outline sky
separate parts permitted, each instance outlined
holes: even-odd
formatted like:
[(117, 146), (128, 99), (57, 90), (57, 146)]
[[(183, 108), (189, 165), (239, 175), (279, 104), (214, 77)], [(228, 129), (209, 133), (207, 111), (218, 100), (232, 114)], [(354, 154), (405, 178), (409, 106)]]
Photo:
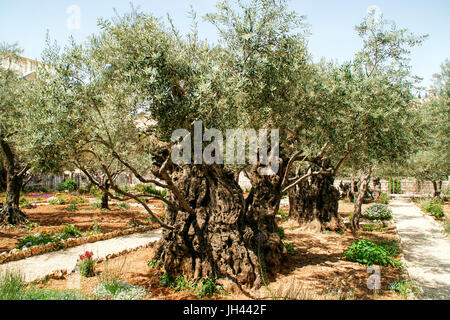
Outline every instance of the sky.
[[(428, 87), (432, 82), (432, 75), (440, 71), (440, 65), (446, 58), (450, 58), (450, 0), (290, 0), (289, 4), (290, 8), (307, 17), (307, 22), (310, 26), (309, 49), (315, 61), (319, 61), (322, 57), (342, 62), (350, 60), (362, 46), (362, 42), (353, 27), (359, 24), (367, 13), (368, 7), (377, 6), (381, 11), (385, 19), (395, 21), (398, 27), (406, 28), (417, 35), (429, 34), (429, 38), (421, 47), (413, 49), (411, 64), (415, 75), (424, 78), (422, 85)], [(51, 38), (61, 45), (65, 44), (71, 35), (79, 42), (84, 41), (88, 35), (98, 32), (97, 19), (114, 17), (114, 8), (120, 13), (130, 11), (130, 2), (143, 11), (165, 19), (168, 12), (181, 31), (190, 29), (190, 21), (187, 14), (191, 5), (199, 17), (215, 10), (216, 0), (44, 0), (0, 0), (0, 42), (17, 43), (24, 50), (23, 56), (39, 60), (44, 47), (46, 34), (48, 29)], [(199, 31), (202, 38), (217, 40), (217, 34), (214, 27), (200, 19)]]

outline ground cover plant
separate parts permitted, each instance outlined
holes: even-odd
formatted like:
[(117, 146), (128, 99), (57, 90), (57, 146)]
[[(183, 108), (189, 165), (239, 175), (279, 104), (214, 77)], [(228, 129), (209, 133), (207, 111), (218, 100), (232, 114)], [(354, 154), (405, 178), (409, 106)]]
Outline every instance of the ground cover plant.
[(391, 243), (387, 243), (383, 242), (378, 244), (366, 239), (359, 239), (351, 244), (344, 254), (347, 259), (351, 261), (357, 262), (368, 265), (368, 266), (373, 265), (389, 266), (398, 267), (402, 265), (401, 261), (399, 260), (398, 253), (398, 247), (397, 247)]
[(363, 212), (362, 217), (368, 220), (376, 220), (381, 221), (385, 220), (387, 221), (392, 220), (392, 211), (388, 206), (381, 204), (375, 204)]

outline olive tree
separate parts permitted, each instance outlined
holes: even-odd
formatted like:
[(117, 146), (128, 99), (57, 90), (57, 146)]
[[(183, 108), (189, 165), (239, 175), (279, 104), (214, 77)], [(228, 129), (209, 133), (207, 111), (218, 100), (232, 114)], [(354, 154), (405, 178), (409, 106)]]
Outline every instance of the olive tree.
[(449, 79), (450, 71), (450, 61), (447, 59), (441, 66), (441, 72), (434, 75), (435, 82), (431, 91), (431, 96), (424, 99), (423, 103), (419, 105), (417, 114), (421, 122), (424, 135), (424, 143), (420, 145), (420, 149), (413, 154), (409, 162), (409, 173), (419, 179), (433, 182), (434, 192), (434, 197), (440, 197), (442, 190), (442, 180), (446, 180), (450, 173), (450, 160), (449, 152), (450, 148), (449, 129), (450, 103), (450, 83)]
[(428, 36), (416, 36), (410, 33), (405, 29), (398, 29), (394, 22), (384, 20), (381, 16), (378, 20), (376, 14), (371, 12), (356, 29), (363, 40), (364, 44), (362, 51), (358, 53), (352, 67), (352, 77), (349, 83), (355, 95), (353, 100), (354, 110), (354, 121), (349, 121), (352, 131), (354, 142), (352, 146), (354, 151), (349, 159), (348, 164), (353, 170), (361, 173), (357, 186), (358, 191), (355, 201), (354, 217), (352, 223), (353, 230), (358, 229), (362, 203), (367, 191), (372, 173), (376, 167), (388, 164), (405, 162), (409, 155), (414, 150), (414, 146), (420, 139), (421, 135), (416, 126), (415, 110), (417, 102), (413, 93), (416, 85), (416, 78), (411, 75), (409, 61), (410, 48), (421, 44)]

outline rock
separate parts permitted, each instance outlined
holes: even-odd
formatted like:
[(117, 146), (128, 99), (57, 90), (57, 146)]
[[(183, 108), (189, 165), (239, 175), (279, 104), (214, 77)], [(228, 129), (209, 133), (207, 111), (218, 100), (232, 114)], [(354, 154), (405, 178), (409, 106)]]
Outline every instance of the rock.
[[(32, 255), (32, 253), (30, 249), (28, 248), (24, 248), (22, 251), (25, 257), (26, 258), (33, 256)], [(1, 256), (0, 258), (0, 264), (1, 262)]]
[(88, 243), (92, 243), (97, 241), (97, 238), (94, 236), (90, 236), (86, 239)]

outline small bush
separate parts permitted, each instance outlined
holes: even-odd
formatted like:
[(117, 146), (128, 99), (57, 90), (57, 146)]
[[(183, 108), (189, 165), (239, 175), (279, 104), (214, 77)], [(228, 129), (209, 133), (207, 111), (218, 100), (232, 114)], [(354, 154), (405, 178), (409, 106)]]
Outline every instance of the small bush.
[(148, 265), (150, 268), (154, 268), (156, 269), (160, 268), (161, 262), (156, 258), (152, 258), (154, 259), (149, 260)]
[(168, 287), (171, 286), (173, 281), (171, 277), (168, 273), (164, 273), (161, 278), (160, 281), (160, 285), (164, 287)]
[(216, 279), (217, 278), (214, 277), (203, 280), (201, 280), (199, 284), (199, 294), (200, 298), (208, 297), (212, 297), (215, 294), (219, 294), (223, 292), (224, 291), (222, 287), (216, 284)]
[(87, 250), (84, 254), (80, 255), (80, 256), (77, 262), (77, 267), (81, 275), (85, 277), (91, 277), (95, 276), (94, 267), (95, 269), (95, 263), (93, 259), (93, 253), (88, 251)]
[(443, 207), (439, 200), (426, 200), (420, 202), (420, 205), (424, 211), (431, 214), (437, 219), (441, 219), (445, 216), (444, 213)]
[(62, 238), (58, 235), (57, 235), (52, 232), (41, 231), (43, 232), (32, 235), (28, 235), (26, 236), (21, 240), (20, 240), (17, 246), (18, 249), (21, 249), (25, 247), (28, 248), (34, 246), (40, 245), (44, 245), (50, 243), (56, 243), (60, 246), (62, 246), (61, 243)]
[(61, 234), (61, 238), (65, 240), (71, 238), (77, 238), (82, 237), (82, 235), (78, 228), (74, 225), (67, 225), (62, 229)]
[(167, 196), (167, 190), (163, 189), (164, 190), (160, 190), (155, 187), (152, 185), (136, 185), (135, 188), (136, 191), (147, 194), (151, 194), (160, 196), (164, 198)]
[(78, 183), (71, 179), (68, 179), (58, 185), (57, 188), (58, 191), (69, 191), (69, 192), (77, 190), (79, 186), (78, 187)]
[(389, 199), (387, 194), (381, 193), (375, 200), (375, 202), (381, 204), (385, 204), (385, 205), (389, 204)]
[(389, 180), (388, 187), (389, 192), (395, 194), (400, 194), (402, 189), (401, 188), (401, 183), (398, 179), (394, 178), (390, 178)]
[(392, 210), (388, 207), (385, 205), (381, 204), (377, 204), (365, 210), (363, 214), (362, 215), (363, 218), (370, 220), (392, 220)]
[(369, 266), (374, 264), (384, 266), (401, 266), (400, 260), (392, 256), (396, 255), (389, 251), (394, 249), (390, 248), (386, 245), (385, 246), (373, 243), (369, 240), (365, 239), (359, 239), (348, 247), (350, 248), (344, 252), (345, 257), (350, 261), (357, 262), (368, 265)]

